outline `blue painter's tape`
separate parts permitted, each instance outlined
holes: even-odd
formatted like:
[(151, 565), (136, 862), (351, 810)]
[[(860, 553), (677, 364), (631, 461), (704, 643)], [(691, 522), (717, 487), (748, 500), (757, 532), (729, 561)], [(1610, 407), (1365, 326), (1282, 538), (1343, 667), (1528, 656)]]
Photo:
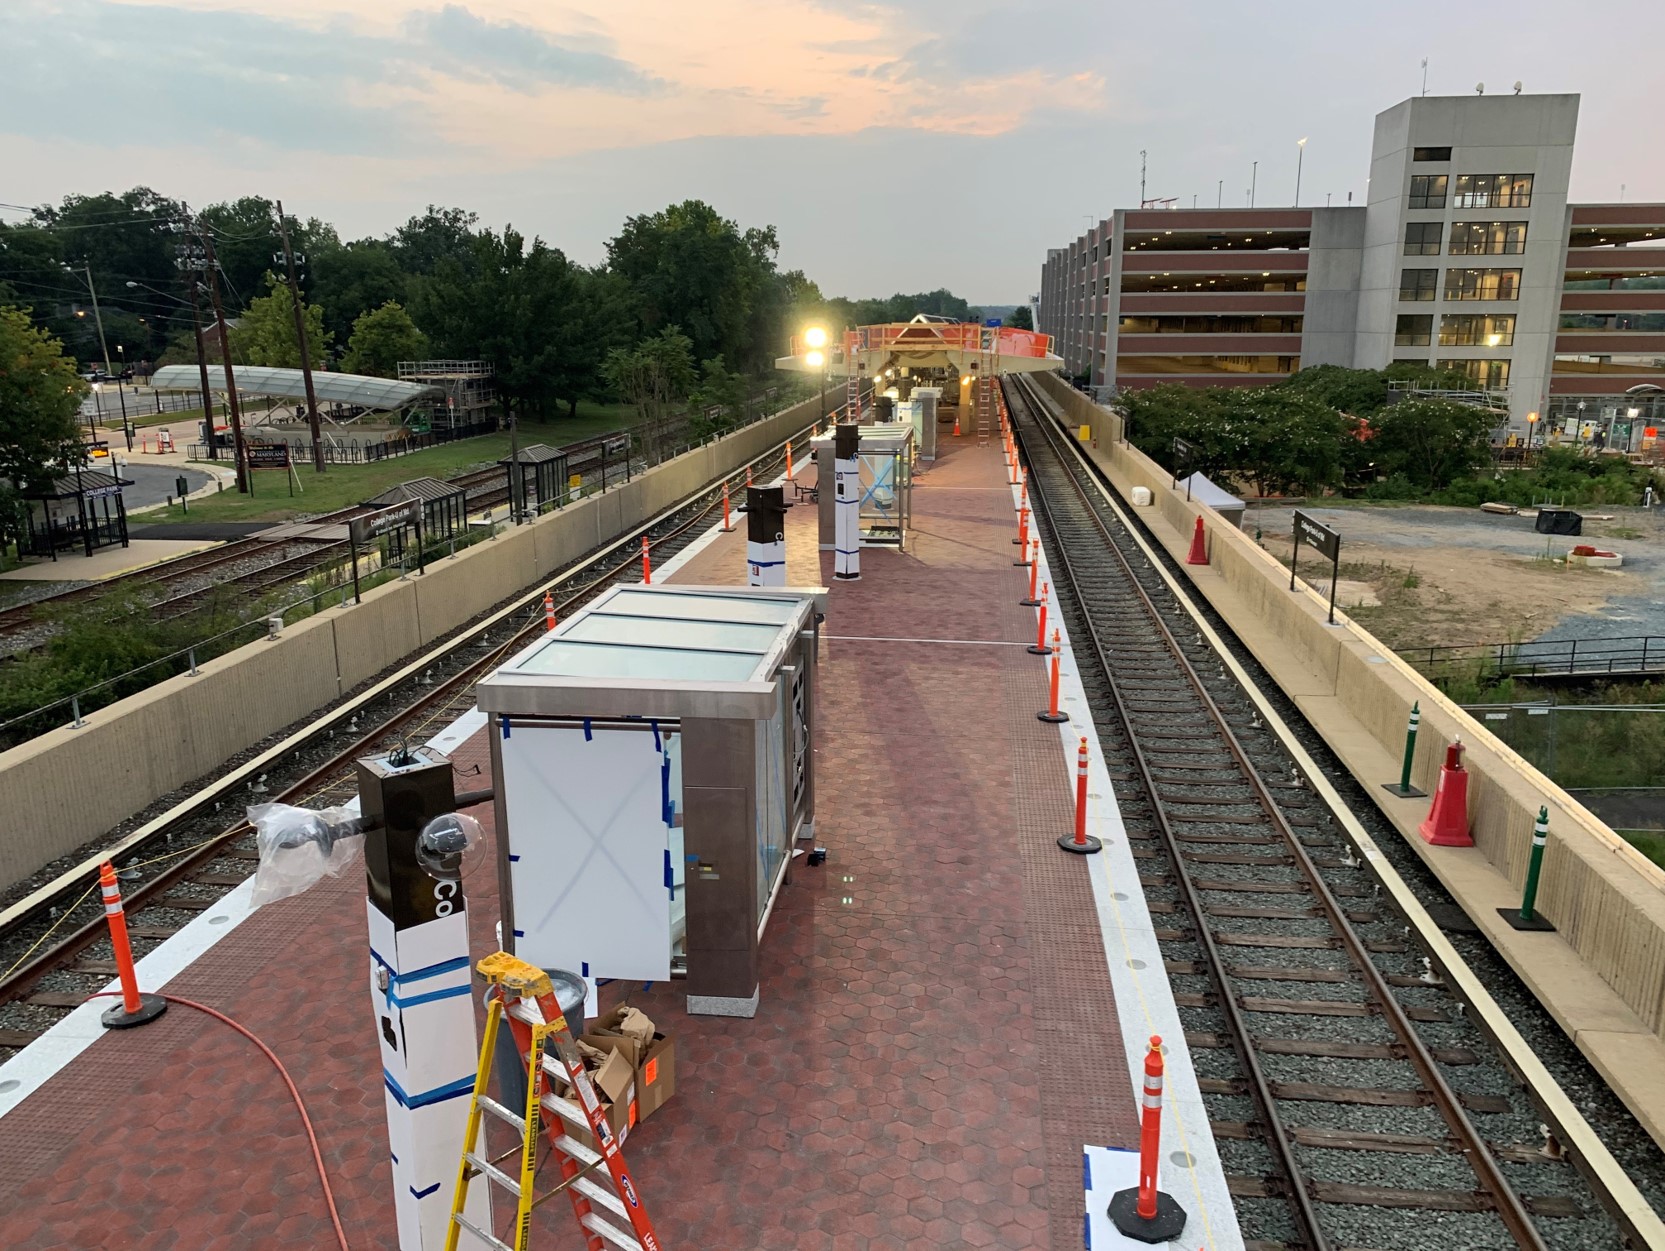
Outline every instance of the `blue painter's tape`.
[(505, 714), (500, 714), (500, 727), (502, 739), (506, 740), (510, 737), (511, 731), (511, 724), (509, 716)]
[(471, 989), (468, 984), (457, 986), (407, 997), (398, 995), (390, 989), (387, 995), (387, 1003), (404, 1009), (451, 998), (470, 995)]
[(655, 752), (663, 752), (663, 747), (659, 727), (659, 722), (655, 719), (650, 719), (649, 723), (653, 735), (654, 745)]
[(448, 1084), (414, 1095), (407, 1094), (393, 1077), (384, 1069), (384, 1084), (402, 1106), (413, 1109), (434, 1104), (472, 1093), (475, 1083), (475, 1076), (471, 1074)]
[(785, 560), (771, 561), (766, 561), (752, 560), (748, 559), (748, 564), (755, 568), (766, 568), (780, 566), (787, 564)]
[(581, 975), (585, 977), (589, 977), (589, 966), (587, 962), (581, 962)]
[(399, 1161), (398, 1155), (390, 1153), (390, 1157), (393, 1163), (397, 1164)]
[(1091, 1225), (1091, 1217), (1090, 1213), (1084, 1213), (1083, 1220), (1083, 1241), (1086, 1251), (1091, 1251), (1092, 1246)]
[(522, 938), (526, 936), (526, 932), (523, 930), (517, 929), (513, 932), (517, 938)]
[(519, 854), (510, 853), (508, 858), (511, 863), (519, 862), (521, 858)]
[(590, 718), (585, 718), (583, 722), (583, 729), (586, 743), (593, 740), (592, 722)]
[(414, 1187), (410, 1187), (411, 1194), (419, 1200), (438, 1191), (442, 1183), (436, 1182), (431, 1185), (421, 1190), (419, 1190)]
[(388, 961), (372, 948), (371, 951), (372, 959), (387, 970), (390, 976), (390, 986), (417, 981), (469, 967), (469, 957), (458, 957), (403, 973), (396, 971)]
[(1090, 1192), (1093, 1188), (1091, 1162), (1090, 1156), (1085, 1152), (1083, 1154), (1083, 1165), (1084, 1189)]
[(840, 549), (834, 548), (835, 552), (840, 555), (859, 555), (859, 549)]
[(664, 856), (664, 884), (667, 890), (674, 895), (674, 881), (670, 851), (667, 847)]
[(661, 820), (665, 826), (670, 827), (673, 823), (674, 813), (670, 791), (671, 769), (671, 762), (668, 755), (663, 755), (661, 761), (660, 775), (661, 787)]

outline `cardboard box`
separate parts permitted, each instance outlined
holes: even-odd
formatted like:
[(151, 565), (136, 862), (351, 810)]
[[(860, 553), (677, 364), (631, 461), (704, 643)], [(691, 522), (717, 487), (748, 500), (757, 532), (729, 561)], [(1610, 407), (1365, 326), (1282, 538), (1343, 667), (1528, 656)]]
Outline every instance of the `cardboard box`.
[[(634, 1071), (625, 1055), (613, 1050), (602, 1065), (588, 1074), (600, 1101), (604, 1117), (613, 1135), (622, 1143), (640, 1118), (639, 1102)], [(599, 1150), (592, 1133), (567, 1123), (564, 1128), (578, 1141), (592, 1150)], [(579, 1105), (575, 1094), (566, 1088), (566, 1083), (559, 1083), (557, 1094), (577, 1109)]]
[(591, 1046), (628, 1058), (634, 1071), (639, 1107), (639, 1119), (646, 1119), (675, 1093), (674, 1039), (655, 1029), (650, 1019), (639, 1010), (621, 1006), (597, 1019), (581, 1040)]
[(665, 1034), (656, 1032), (636, 1072), (636, 1085), (639, 1107), (639, 1118), (645, 1120), (675, 1093), (675, 1063), (674, 1040)]

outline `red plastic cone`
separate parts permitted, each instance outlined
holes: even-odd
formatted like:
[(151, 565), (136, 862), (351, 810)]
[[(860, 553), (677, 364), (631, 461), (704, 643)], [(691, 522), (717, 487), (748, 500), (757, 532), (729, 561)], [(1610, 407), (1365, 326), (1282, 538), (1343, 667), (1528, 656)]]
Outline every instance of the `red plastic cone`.
[(1196, 520), (1192, 541), (1186, 560), (1187, 565), (1205, 565), (1209, 563), (1205, 539), (1203, 519), (1199, 516)]
[(1420, 835), (1431, 845), (1464, 847), (1473, 846), (1467, 815), (1467, 793), (1468, 775), (1461, 762), (1461, 756), (1466, 747), (1458, 739), (1447, 748), (1446, 759), (1441, 769), (1429, 815), (1419, 826)]

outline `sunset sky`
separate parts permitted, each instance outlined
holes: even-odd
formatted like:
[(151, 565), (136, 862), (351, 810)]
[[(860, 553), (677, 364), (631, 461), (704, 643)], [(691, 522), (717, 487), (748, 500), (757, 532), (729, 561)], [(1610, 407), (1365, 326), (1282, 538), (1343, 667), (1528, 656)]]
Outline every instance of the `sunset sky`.
[[(257, 192), (336, 223), (346, 237), (384, 233), (431, 202), (471, 208), (493, 227), (509, 222), (591, 263), (626, 215), (696, 196), (746, 225), (773, 223), (781, 231), (783, 267), (804, 269), (831, 294), (865, 295), (946, 285), (976, 302), (1016, 303), (1035, 289), (1045, 248), (1078, 234), (1089, 218), (1138, 201), (1140, 148), (1149, 151), (1149, 195), (1242, 205), (1257, 159), (1259, 204), (1292, 201), (1297, 138), (1308, 135), (1302, 201), (1362, 195), (1373, 114), (1420, 89), (1425, 55), (1432, 94), (1510, 90), (1583, 92), (1574, 197), (1665, 200), (1665, 75), (1654, 62), (1626, 68), (1580, 54), (1565, 4), (1201, 3), (1131, 6), (1088, 0), (831, 3), (814, 0), (620, 0), (549, 5), (520, 0), (419, 3), (408, 0), (0, 0), (0, 201), (21, 205), (142, 184), (197, 204)], [(1601, 9), (1600, 30), (1638, 48), (1659, 47), (1665, 9), (1654, 0), (1615, 0)]]

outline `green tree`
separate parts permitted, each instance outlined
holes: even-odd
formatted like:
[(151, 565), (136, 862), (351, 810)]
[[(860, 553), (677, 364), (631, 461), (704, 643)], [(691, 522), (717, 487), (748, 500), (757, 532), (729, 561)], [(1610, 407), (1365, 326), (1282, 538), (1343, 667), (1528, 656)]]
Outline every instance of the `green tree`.
[[(301, 363), (299, 344), (296, 337), (292, 297), (286, 282), (269, 271), (264, 276), (268, 294), (251, 299), (229, 335), (234, 361), (251, 365), (298, 368)], [(328, 353), (332, 340), (324, 325), (322, 307), (305, 303), (303, 313), (311, 359), (316, 365)]]
[(1442, 399), (1407, 399), (1385, 407), (1371, 419), (1366, 444), (1379, 465), (1388, 474), (1401, 474), (1419, 487), (1440, 490), (1489, 461), (1488, 435), (1497, 417), (1489, 410), (1473, 405)]
[(78, 463), (81, 455), (77, 412), (89, 388), (78, 376), (74, 360), (65, 355), (60, 342), (33, 325), (26, 309), (0, 307), (0, 532), (8, 542), (21, 535), (24, 517), (18, 491), (49, 481), (55, 470)]
[(656, 335), (644, 339), (632, 349), (616, 348), (609, 352), (604, 367), (605, 377), (622, 399), (634, 406), (647, 429), (643, 432), (652, 445), (657, 436), (655, 426), (666, 414), (671, 403), (688, 395), (695, 381), (691, 340), (675, 326), (669, 326)]
[(702, 361), (700, 380), (688, 398), (691, 412), (690, 432), (695, 439), (702, 440), (736, 427), (743, 419), (748, 390), (745, 376), (728, 369), (720, 356)]
[(310, 273), (307, 296), (325, 309), (325, 326), (339, 343), (347, 342), (357, 317), (391, 301), (403, 304), (407, 300), (408, 278), (393, 247), (384, 240), (363, 239), (332, 247), (315, 245), (307, 267)]
[(1232, 446), (1228, 468), (1253, 485), (1261, 496), (1318, 491), (1341, 484), (1343, 446), (1348, 432), (1347, 422), (1337, 411), (1319, 400), (1273, 388), (1227, 391), (1219, 398), (1220, 433)]
[(651, 336), (674, 324), (690, 339), (695, 360), (719, 356), (746, 369), (762, 369), (781, 348), (790, 293), (776, 281), (774, 256), (779, 247), (773, 226), (743, 230), (702, 201), (689, 200), (658, 212), (627, 218), (619, 235), (607, 243), (609, 269), (623, 277), (632, 290), (642, 330)]
[(446, 261), (466, 267), (478, 260), (475, 244), (481, 232), (476, 230), (478, 219), (474, 213), (454, 208), (441, 208), (430, 204), (424, 214), (412, 218), (394, 232), (387, 244), (404, 273), (415, 275), (435, 275)]
[(1352, 369), (1334, 365), (1319, 365), (1300, 370), (1278, 386), (1279, 390), (1306, 396), (1323, 403), (1338, 411), (1360, 417), (1368, 417), (1388, 402), (1387, 373), (1378, 370)]
[(342, 365), (345, 372), (392, 378), (396, 376), (398, 362), (427, 359), (428, 341), (401, 305), (390, 300), (377, 308), (363, 314), (355, 320)]
[(1031, 307), (1026, 304), (1019, 304), (1006, 320), (1006, 324), (1014, 329), (1033, 330), (1034, 326)]

